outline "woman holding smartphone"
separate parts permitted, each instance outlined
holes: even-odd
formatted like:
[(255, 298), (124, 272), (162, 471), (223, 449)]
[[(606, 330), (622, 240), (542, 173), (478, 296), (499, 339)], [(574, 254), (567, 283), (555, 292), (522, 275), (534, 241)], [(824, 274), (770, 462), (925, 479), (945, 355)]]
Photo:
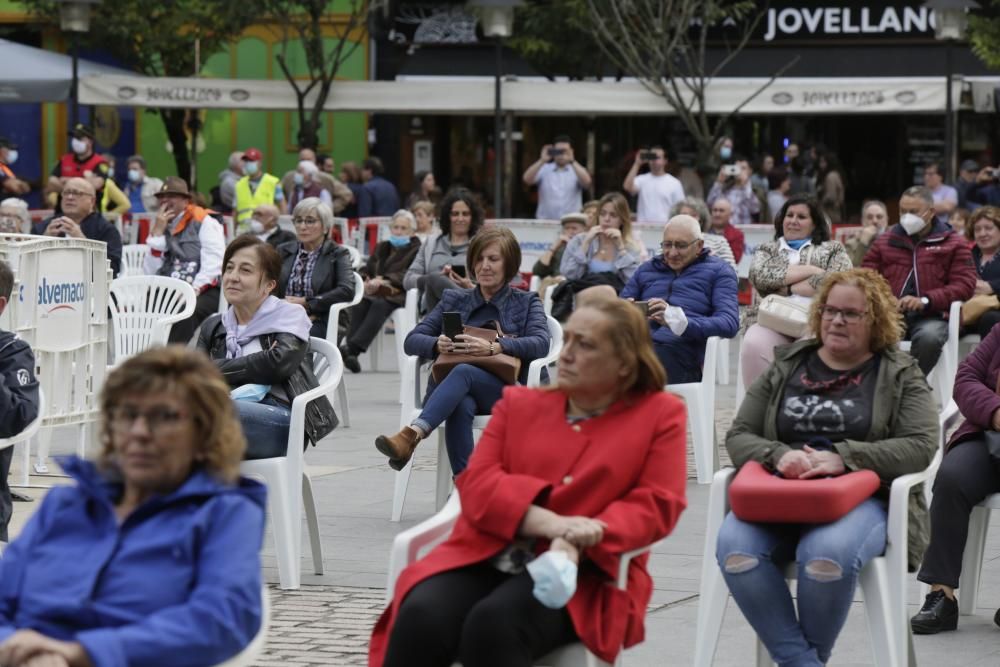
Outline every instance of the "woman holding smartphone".
[(483, 211), (471, 192), (463, 188), (450, 191), (441, 202), (438, 218), (442, 233), (428, 238), (414, 259), (403, 279), (404, 290), (419, 288), (423, 293), (421, 310), (426, 312), (435, 309), (445, 290), (458, 288), (469, 289), (474, 285), (466, 273), (465, 268), (470, 241), (479, 230), (483, 222)]
[[(405, 353), (431, 360), (443, 351), (487, 357), (503, 353), (521, 359), (519, 382), (525, 383), (530, 362), (545, 355), (549, 350), (550, 338), (544, 309), (537, 293), (511, 289), (509, 284), (521, 264), (520, 247), (512, 232), (504, 227), (490, 227), (477, 234), (469, 245), (467, 267), (476, 280), (476, 287), (448, 290), (433, 310), (410, 332), (404, 343)], [(506, 386), (500, 378), (474, 364), (457, 364), (439, 384), (429, 380), (423, 411), (413, 422), (394, 435), (376, 437), (376, 448), (388, 457), (391, 468), (399, 470), (406, 465), (418, 443), (442, 423), (446, 425), (445, 440), (453, 473), (457, 475), (464, 470), (474, 446), (472, 424), (475, 415), (489, 414)], [(494, 329), (497, 324), (506, 336), (492, 343), (460, 332), (463, 325)]]

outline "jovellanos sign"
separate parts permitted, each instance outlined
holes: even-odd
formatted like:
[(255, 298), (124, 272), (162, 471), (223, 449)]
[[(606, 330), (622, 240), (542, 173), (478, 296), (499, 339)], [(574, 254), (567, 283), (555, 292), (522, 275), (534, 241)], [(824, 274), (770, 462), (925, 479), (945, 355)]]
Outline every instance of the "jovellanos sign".
[(798, 6), (770, 7), (758, 28), (764, 31), (763, 40), (767, 42), (785, 39), (843, 38), (904, 37), (932, 37), (935, 26), (934, 13), (916, 1), (912, 6), (889, 5), (877, 3), (833, 3), (825, 6)]

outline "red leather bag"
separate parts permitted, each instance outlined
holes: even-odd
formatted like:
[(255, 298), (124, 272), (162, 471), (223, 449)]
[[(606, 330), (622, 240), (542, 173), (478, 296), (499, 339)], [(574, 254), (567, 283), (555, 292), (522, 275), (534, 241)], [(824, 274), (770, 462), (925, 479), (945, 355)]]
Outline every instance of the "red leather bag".
[(762, 523), (795, 523), (816, 524), (829, 523), (842, 517), (877, 491), (880, 485), (880, 479), (874, 471), (864, 470), (847, 473), (836, 477), (805, 479), (787, 479), (776, 476), (756, 461), (749, 461), (742, 466), (729, 487), (729, 500), (732, 511), (740, 520)]

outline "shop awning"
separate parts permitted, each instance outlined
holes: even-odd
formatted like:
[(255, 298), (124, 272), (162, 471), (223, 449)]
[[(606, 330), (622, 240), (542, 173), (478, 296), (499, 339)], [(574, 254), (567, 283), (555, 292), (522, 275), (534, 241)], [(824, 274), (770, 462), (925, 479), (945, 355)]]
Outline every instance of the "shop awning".
[[(19, 103), (60, 102), (69, 99), (72, 77), (72, 58), (66, 55), (29, 46), (0, 38), (0, 103)], [(123, 70), (81, 59), (77, 62), (80, 77), (91, 75), (124, 75), (136, 79), (142, 79)]]
[[(744, 114), (932, 113), (945, 111), (945, 83), (941, 77), (885, 78), (782, 78), (775, 81), (741, 109)], [(96, 75), (81, 79), (81, 102), (87, 104), (128, 106), (272, 110), (295, 110), (295, 98), (288, 83), (281, 80), (245, 80), (158, 78)], [(494, 107), (494, 80), (477, 77), (413, 77), (394, 81), (337, 81), (325, 106), (328, 111), (442, 115), (492, 115)], [(502, 91), (502, 109), (520, 115), (668, 115), (672, 113), (664, 101), (634, 80), (589, 82), (591, 81), (505, 80)], [(727, 113), (763, 86), (767, 78), (717, 78), (710, 84), (705, 99), (710, 113)], [(962, 84), (956, 81), (953, 93), (957, 101)]]

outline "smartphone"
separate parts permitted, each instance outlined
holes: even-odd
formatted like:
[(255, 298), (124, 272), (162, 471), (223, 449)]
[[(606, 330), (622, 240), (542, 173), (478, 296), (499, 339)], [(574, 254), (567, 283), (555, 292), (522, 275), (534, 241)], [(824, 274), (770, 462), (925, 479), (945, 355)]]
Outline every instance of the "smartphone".
[(453, 341), (457, 341), (457, 336), (463, 333), (463, 329), (461, 313), (452, 311), (447, 311), (443, 313), (443, 333)]
[(739, 176), (741, 172), (741, 167), (737, 164), (733, 164), (729, 165), (724, 165), (722, 168), (723, 174), (728, 177), (735, 177)]
[(453, 272), (461, 277), (466, 278), (466, 267), (463, 265), (453, 265), (451, 268), (452, 272)]
[(547, 150), (547, 154), (551, 157), (556, 157), (564, 153), (564, 149), (557, 148), (551, 147)]
[(657, 159), (658, 153), (654, 151), (650, 151), (640, 151), (640, 159), (648, 161)]
[(649, 312), (649, 308), (648, 301), (634, 301), (632, 303), (642, 312), (643, 317), (648, 317)]

